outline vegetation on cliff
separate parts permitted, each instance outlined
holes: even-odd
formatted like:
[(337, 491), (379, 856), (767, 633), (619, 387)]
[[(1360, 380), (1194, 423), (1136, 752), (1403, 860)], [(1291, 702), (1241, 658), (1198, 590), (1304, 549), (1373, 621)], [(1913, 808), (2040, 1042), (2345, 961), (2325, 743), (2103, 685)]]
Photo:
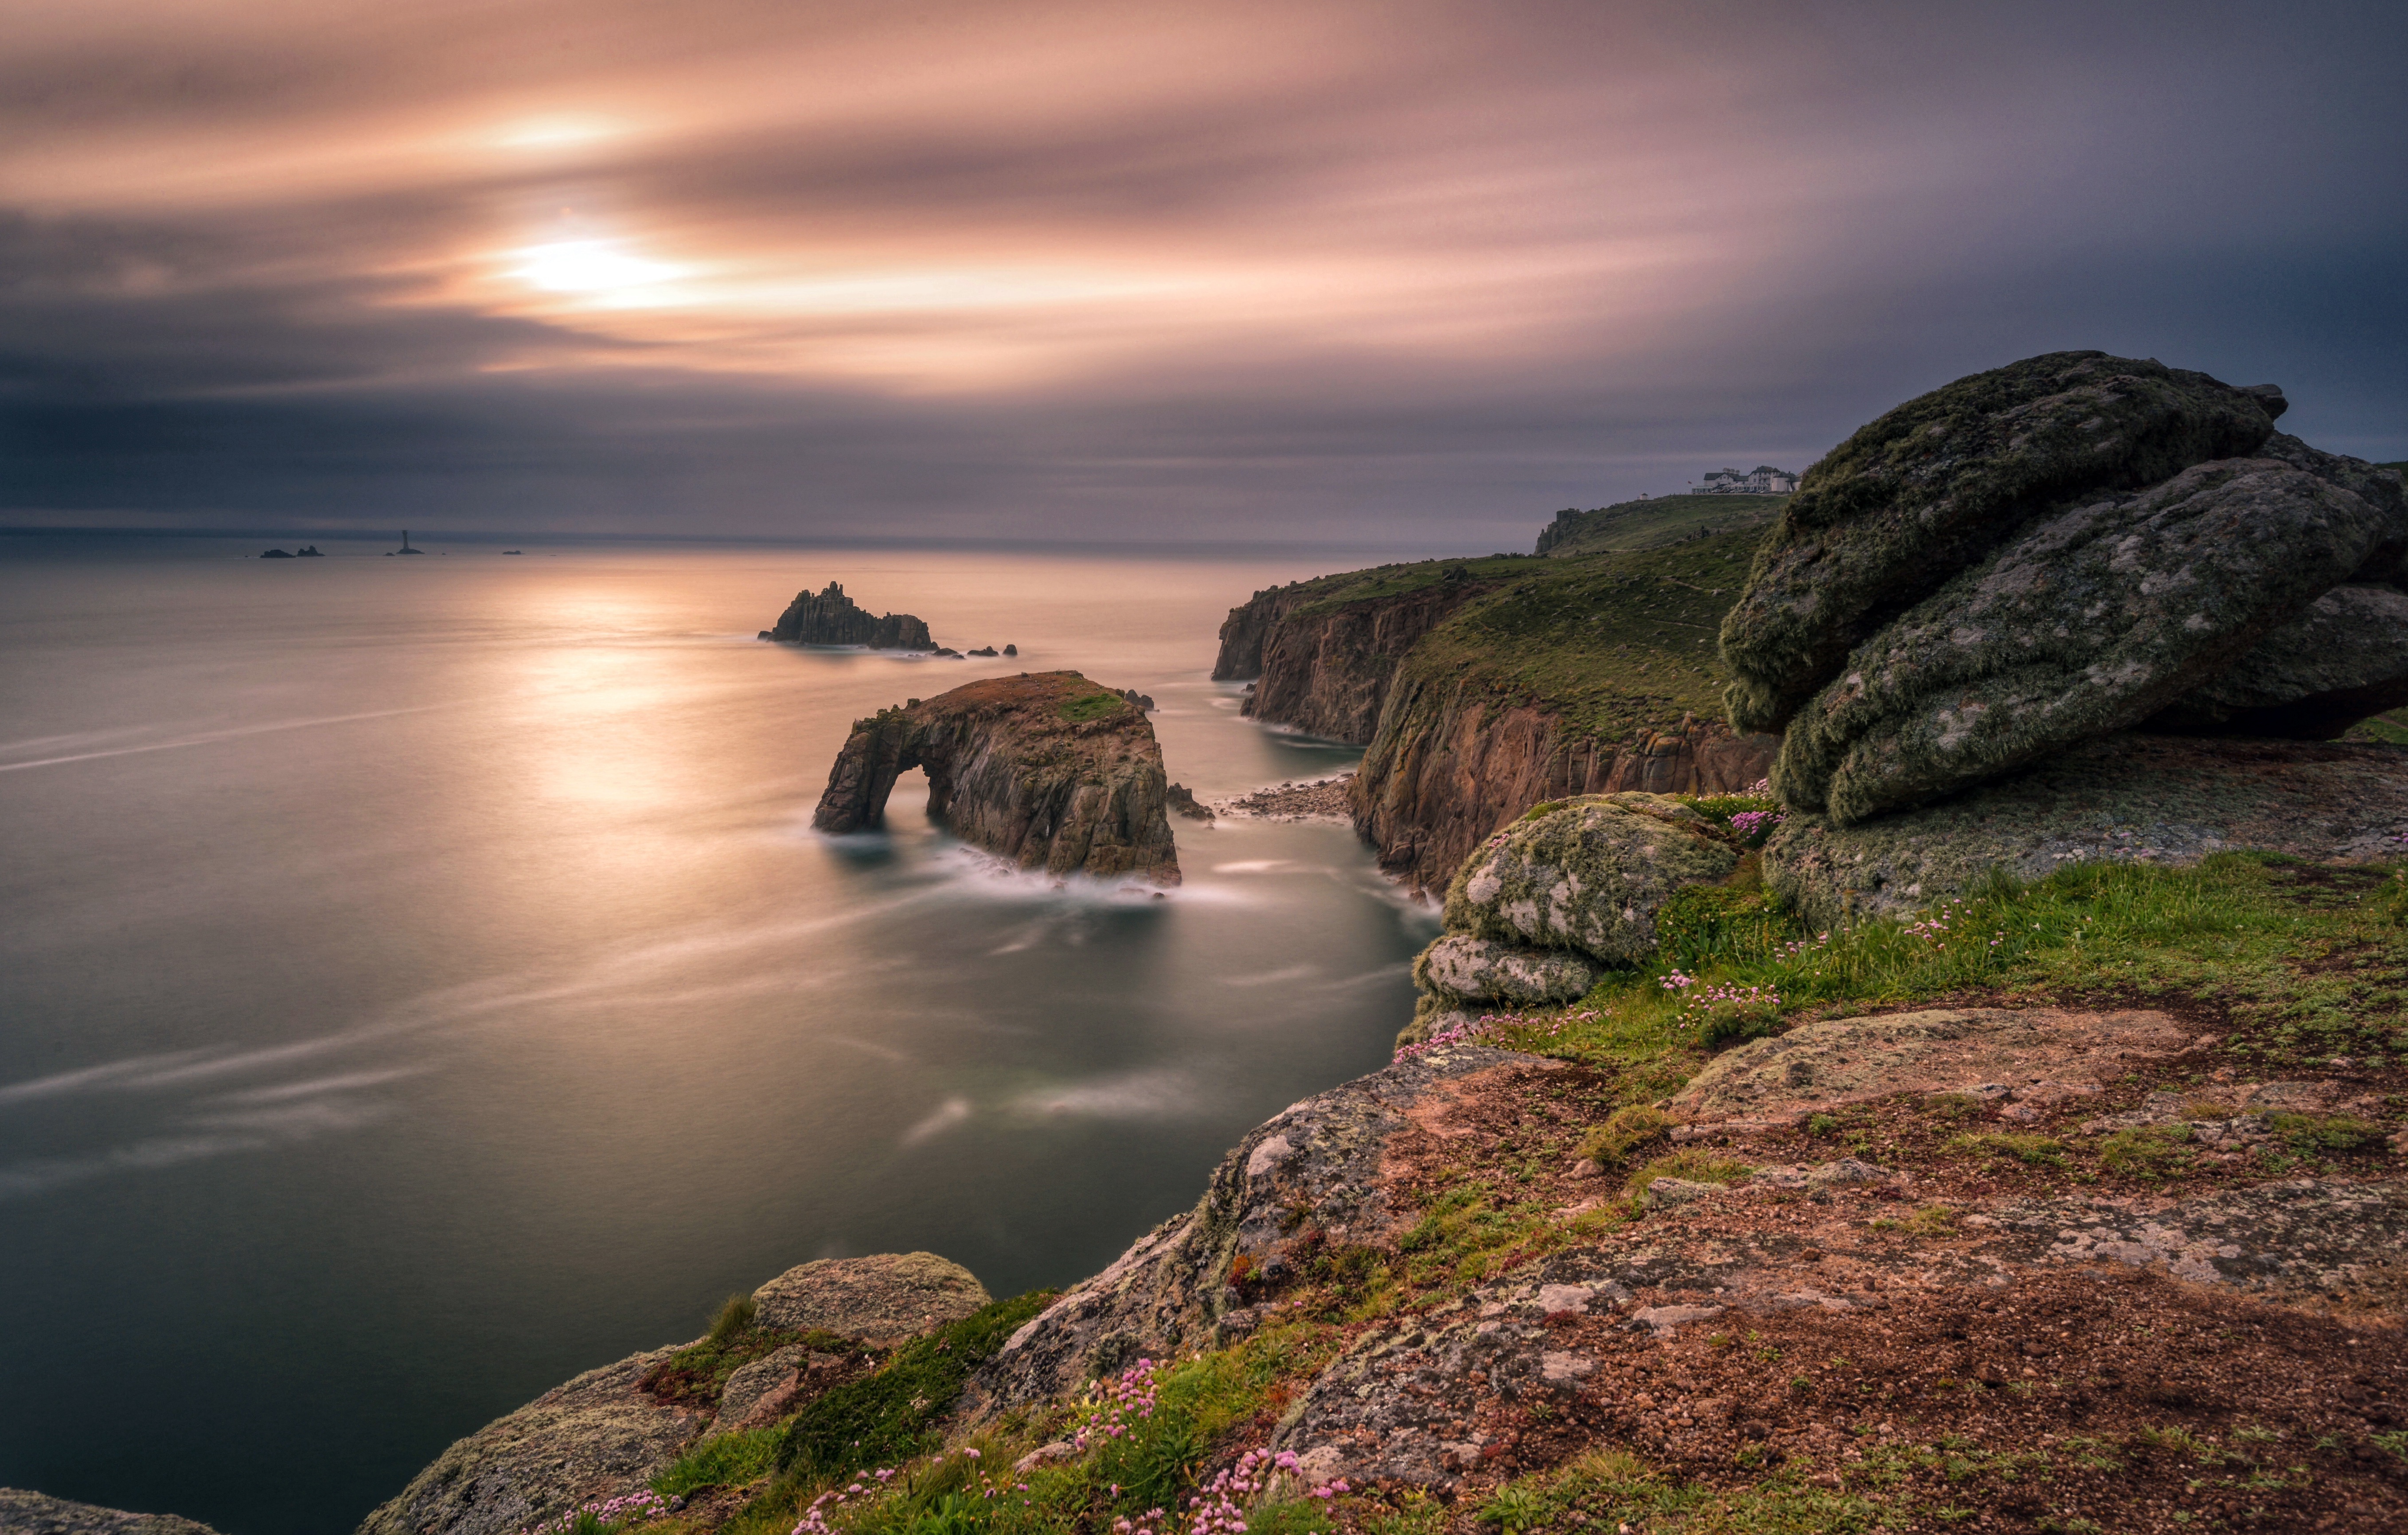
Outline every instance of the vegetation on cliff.
[(1790, 499), (1786, 495), (1679, 495), (1626, 502), (1583, 511), (1567, 509), (1540, 532), (1535, 552), (1558, 558), (1593, 552), (1627, 552), (1656, 548), (1688, 538), (1745, 528), (1760, 528), (1771, 520)]

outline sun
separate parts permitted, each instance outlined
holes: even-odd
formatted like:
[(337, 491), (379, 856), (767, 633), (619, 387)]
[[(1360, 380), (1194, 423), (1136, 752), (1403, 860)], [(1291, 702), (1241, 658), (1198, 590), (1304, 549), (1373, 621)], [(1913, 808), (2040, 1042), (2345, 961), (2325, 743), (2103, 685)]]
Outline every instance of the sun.
[(629, 253), (614, 241), (595, 239), (579, 239), (525, 247), (515, 253), (519, 260), (511, 274), (531, 286), (557, 293), (588, 294), (615, 293), (659, 283), (680, 275), (680, 268)]

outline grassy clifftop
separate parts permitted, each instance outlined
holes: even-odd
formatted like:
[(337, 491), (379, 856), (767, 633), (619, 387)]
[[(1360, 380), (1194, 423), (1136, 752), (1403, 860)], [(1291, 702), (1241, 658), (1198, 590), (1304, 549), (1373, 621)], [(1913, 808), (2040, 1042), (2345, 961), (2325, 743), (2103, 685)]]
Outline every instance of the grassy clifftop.
[(1761, 527), (1770, 523), (1790, 497), (1783, 495), (1685, 495), (1636, 500), (1588, 510), (1563, 512), (1540, 534), (1536, 552), (1555, 557), (1659, 548), (1703, 533)]
[(1426, 636), (1405, 663), (1414, 671), (1487, 684), (1500, 697), (1542, 704), (1580, 732), (1612, 739), (1643, 727), (1676, 724), (1684, 712), (1719, 716), (1721, 686), (1728, 680), (1714, 643), (1722, 615), (1735, 599), (1761, 533), (1751, 527), (1658, 549), (1525, 563), (1517, 579), (1491, 595), (1474, 599)]

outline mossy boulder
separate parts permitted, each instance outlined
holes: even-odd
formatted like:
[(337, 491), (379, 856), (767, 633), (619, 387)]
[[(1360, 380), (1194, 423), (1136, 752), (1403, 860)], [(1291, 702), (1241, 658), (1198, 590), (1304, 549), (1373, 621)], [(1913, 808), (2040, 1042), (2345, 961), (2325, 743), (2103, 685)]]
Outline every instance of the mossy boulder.
[(2196, 466), (2144, 490), (2096, 498), (2031, 525), (1856, 647), (1841, 671), (1791, 723), (1772, 780), (1784, 801), (1847, 825), (1947, 795), (2094, 737), (2135, 725), (2241, 661), (2262, 639), (2360, 567), (2386, 533), (2385, 512), (2347, 489), (2274, 460), (2230, 459)]
[(759, 1287), (752, 1295), (760, 1327), (789, 1331), (824, 1331), (886, 1348), (972, 1314), (994, 1299), (972, 1273), (962, 1266), (929, 1252), (816, 1260), (796, 1267)]
[(2154, 728), (2312, 739), (2332, 739), (2371, 714), (2408, 705), (2408, 595), (2391, 586), (2348, 584), (2334, 588), (2288, 623), (2275, 629), (2231, 667), (2186, 695), (2152, 723)]
[(1759, 552), (1746, 588), (1724, 620), (1721, 651), (1734, 676), (1725, 696), (1734, 728), (1745, 732), (1778, 729), (1838, 672), (1850, 653), (1889, 616), (1919, 601), (2028, 522), (2075, 498), (2147, 486), (2199, 463), (2249, 454), (2267, 441), (2285, 402), (2272, 385), (2241, 390), (2200, 373), (2092, 351), (2050, 353), (1966, 378), (1899, 407), (1865, 426), (1809, 470)]
[(1416, 960), (1412, 976), (1422, 991), (1463, 1002), (1493, 1001), (1511, 1005), (1538, 1006), (1573, 1000), (1585, 993), (1598, 980), (1598, 968), (1582, 957), (1568, 953), (1512, 946), (1466, 935), (1453, 935), (1435, 941)]
[(1682, 888), (1722, 880), (1735, 868), (1741, 854), (1706, 818), (1670, 796), (1641, 793), (1579, 796), (1514, 824), (1491, 837), (1463, 866), (1449, 889), (1444, 914), (1448, 931), (1519, 948), (1574, 951), (1612, 966), (1639, 962), (1656, 950), (1655, 911)]

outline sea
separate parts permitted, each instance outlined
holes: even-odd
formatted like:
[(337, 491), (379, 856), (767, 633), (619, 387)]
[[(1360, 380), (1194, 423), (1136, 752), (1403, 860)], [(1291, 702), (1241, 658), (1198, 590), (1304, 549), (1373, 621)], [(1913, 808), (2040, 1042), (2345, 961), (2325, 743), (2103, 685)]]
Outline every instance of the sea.
[[(1219, 623), (1257, 587), (1382, 558), (1382, 552), (1187, 559), (988, 552), (450, 545), (318, 540), (325, 559), (260, 560), (257, 541), (15, 541), (0, 550), (0, 1485), (202, 1520), (231, 1535), (322, 1535), (348, 1530), (451, 1442), (584, 1370), (698, 1334), (720, 1301), (811, 1258), (927, 1249), (967, 1265), (996, 1297), (1076, 1282), (1198, 1197), (1224, 1150), (1286, 1104), (1383, 1064), (1412, 1003), (1408, 966), (1437, 917), (1382, 877), (1350, 828), (1332, 823), (1175, 822), (1184, 882), (1165, 900), (1112, 882), (1055, 882), (1002, 867), (929, 822), (919, 772), (897, 786), (883, 833), (830, 840), (809, 819), (853, 719), (982, 677), (1062, 667), (1149, 695), (1170, 777), (1206, 799), (1347, 769), (1358, 752), (1241, 719), (1241, 685), (1210, 680)], [(1017, 644), (1017, 658), (950, 660), (759, 642), (795, 592), (836, 580), (870, 610), (917, 612), (954, 649)]]

